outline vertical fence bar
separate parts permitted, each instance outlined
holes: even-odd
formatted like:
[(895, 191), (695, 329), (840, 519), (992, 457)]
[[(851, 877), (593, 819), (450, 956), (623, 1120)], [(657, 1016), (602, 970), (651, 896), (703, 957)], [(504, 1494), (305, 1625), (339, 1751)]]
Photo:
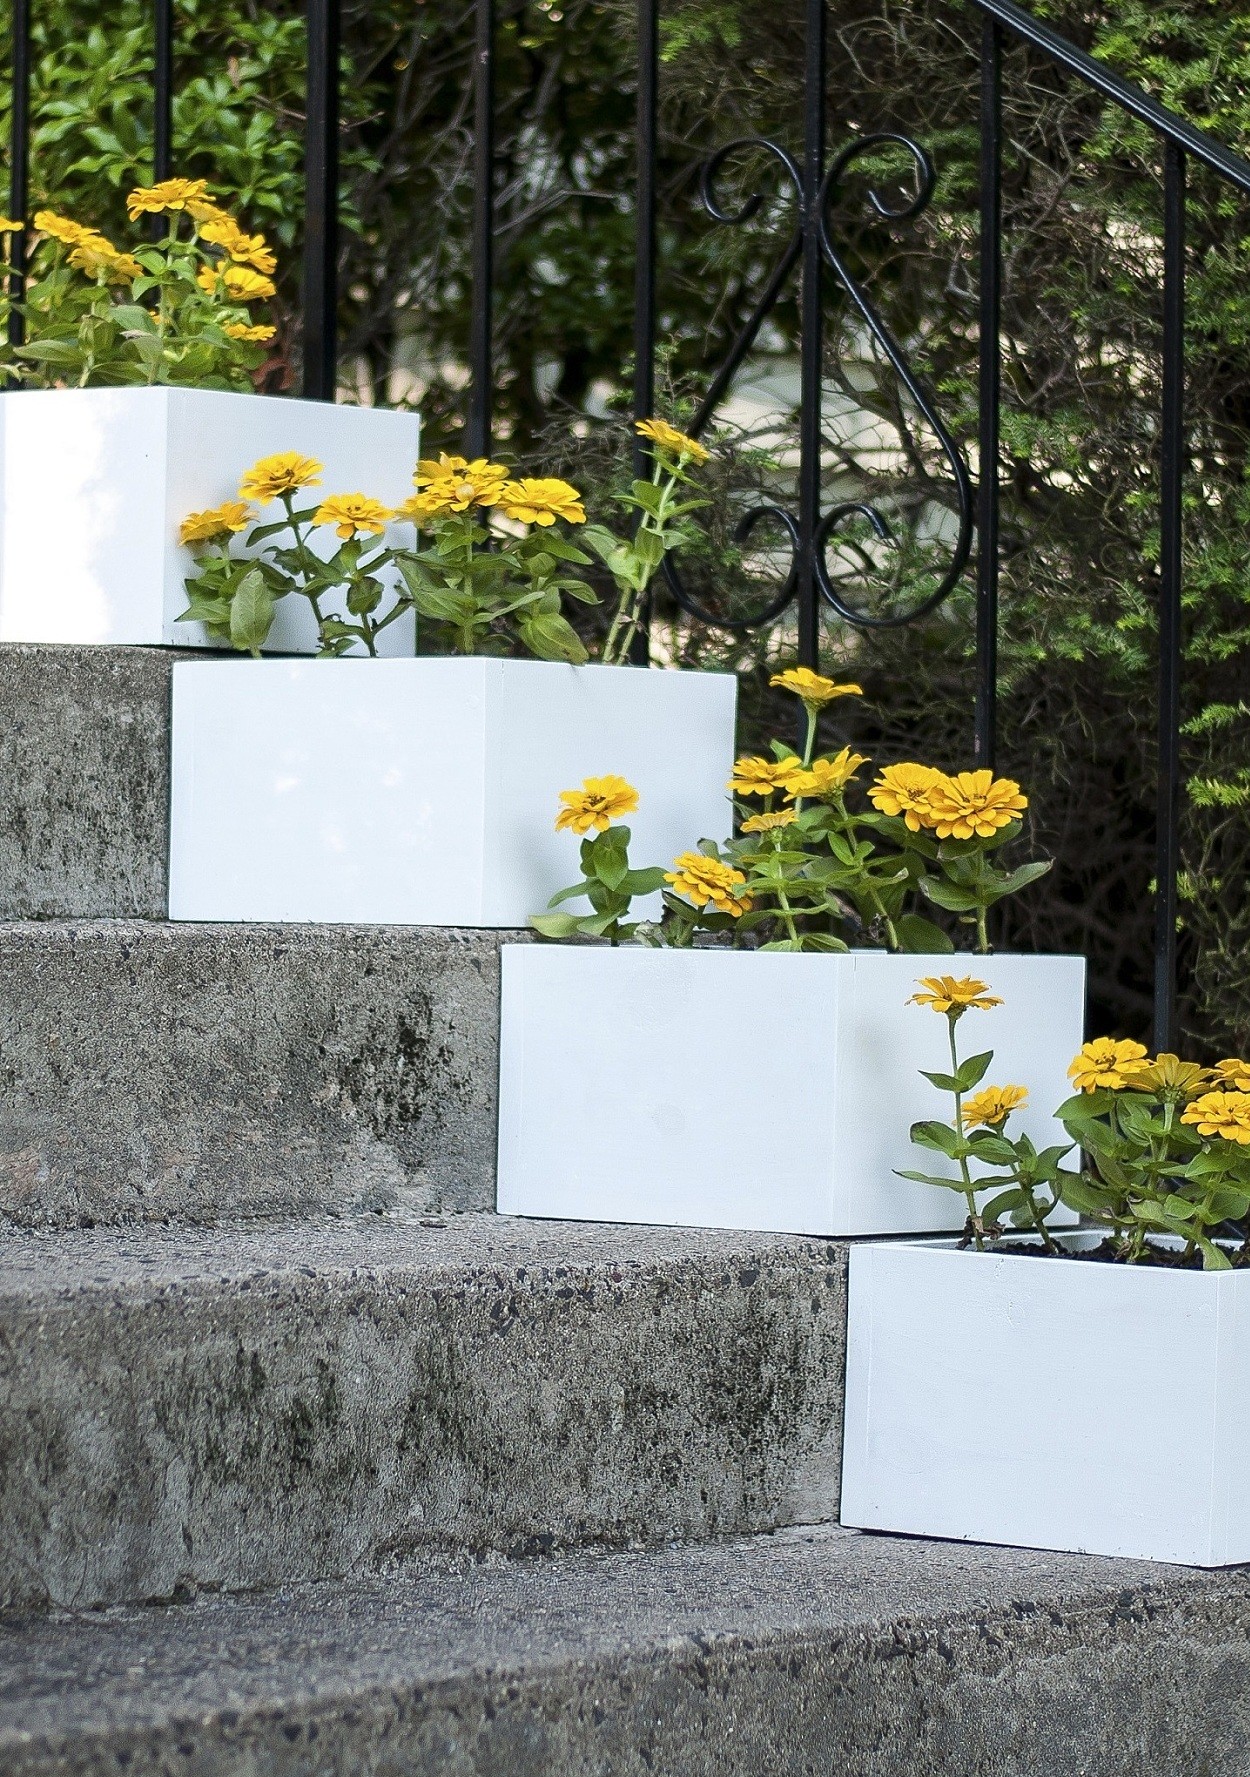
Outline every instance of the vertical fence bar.
[(495, 0), (476, 0), (474, 64), (474, 194), (472, 240), (472, 284), (470, 334), (470, 388), (467, 433), (468, 455), (472, 458), (490, 455), (492, 428), (494, 230), (494, 121), (494, 60)]
[(801, 299), (801, 352), (798, 588), (798, 662), (814, 668), (819, 664), (819, 592), (816, 571), (816, 534), (820, 520), (822, 436), (823, 352), (822, 249), (819, 202), (824, 167), (826, 38), (825, 0), (807, 0), (805, 29), (804, 134), (803, 184), (804, 198)]
[[(172, 177), (173, 0), (154, 0), (153, 174), (154, 182), (160, 182)], [(162, 218), (155, 218), (159, 226), (164, 227)]]
[[(659, 49), (658, 0), (637, 0), (638, 65), (636, 107), (636, 160), (633, 414), (635, 421), (652, 417), (655, 403), (655, 329), (657, 217), (658, 95)], [(647, 664), (650, 656), (650, 594), (630, 649), (635, 664)], [(634, 473), (637, 478), (647, 478), (651, 466), (641, 439), (635, 431), (633, 442)]]
[(1158, 697), (1158, 781), (1156, 863), (1157, 880), (1154, 985), (1154, 1043), (1157, 1051), (1174, 1051), (1177, 1040), (1177, 932), (1179, 849), (1181, 678), (1182, 674), (1182, 490), (1184, 459), (1185, 152), (1170, 141), (1165, 144), (1164, 257)]
[[(29, 0), (12, 0), (12, 76), (9, 205), (9, 216), (16, 221), (26, 221), (29, 197), (29, 157), (31, 58)], [(9, 236), (10, 265), (8, 291), (11, 304), (20, 303), (25, 294), (26, 236), (24, 231)], [(11, 346), (21, 345), (25, 339), (24, 319), (14, 306), (8, 315), (8, 338)]]
[(974, 759), (976, 767), (993, 769), (996, 754), (999, 537), (999, 447), (1001, 384), (1001, 351), (1000, 344), (1002, 224), (1001, 175), (1002, 139), (1001, 84), (1002, 31), (996, 21), (986, 14), (982, 23), (980, 134), (980, 218), (979, 441), (976, 672)]
[(337, 349), (336, 326), (337, 286), (338, 152), (340, 80), (340, 0), (307, 0), (307, 106), (305, 152), (306, 191), (303, 306), (304, 310), (304, 396), (309, 399), (334, 400), (337, 384)]

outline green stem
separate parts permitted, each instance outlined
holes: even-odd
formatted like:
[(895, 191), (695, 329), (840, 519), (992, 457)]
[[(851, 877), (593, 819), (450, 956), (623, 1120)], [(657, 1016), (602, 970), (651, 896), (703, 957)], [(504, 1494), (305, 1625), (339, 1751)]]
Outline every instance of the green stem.
[(983, 955), (988, 954), (990, 949), (987, 931), (987, 908), (983, 905), (978, 907), (977, 916), (978, 953)]
[[(980, 1252), (985, 1250), (977, 1212), (975, 1190), (966, 1158), (962, 1153), (958, 1159), (976, 1250)], [(957, 1017), (948, 1013), (948, 1033), (952, 1075), (958, 1075), (959, 1062), (955, 1034)], [(962, 1106), (962, 1093), (957, 1087), (953, 1094), (955, 1102), (955, 1129), (961, 1144), (965, 1139)]]

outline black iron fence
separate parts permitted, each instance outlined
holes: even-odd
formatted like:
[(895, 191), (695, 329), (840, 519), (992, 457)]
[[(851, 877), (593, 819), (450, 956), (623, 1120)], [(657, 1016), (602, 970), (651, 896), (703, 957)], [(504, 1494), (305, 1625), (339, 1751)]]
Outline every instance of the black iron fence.
[[(762, 153), (780, 170), (792, 200), (792, 225), (744, 327), (711, 378), (691, 431), (707, 426), (787, 284), (799, 278), (800, 356), (799, 459), (795, 508), (762, 504), (743, 514), (738, 535), (745, 541), (762, 521), (779, 528), (789, 542), (790, 565), (775, 596), (737, 627), (768, 624), (793, 607), (801, 662), (817, 665), (822, 609), (859, 628), (912, 623), (940, 605), (964, 574), (976, 543), (976, 686), (973, 743), (976, 764), (993, 767), (996, 747), (1001, 392), (1000, 333), (1002, 239), (1002, 61), (1005, 41), (1018, 40), (1148, 127), (1161, 146), (1163, 169), (1163, 302), (1157, 708), (1158, 730), (1154, 1035), (1158, 1049), (1175, 1047), (1179, 847), (1182, 648), (1182, 488), (1185, 464), (1184, 365), (1186, 171), (1189, 158), (1250, 194), (1250, 164), (1125, 81), (1010, 0), (966, 0), (981, 18), (978, 479), (976, 483), (929, 390), (854, 274), (830, 224), (831, 205), (852, 165), (887, 147), (911, 157), (915, 192), (894, 205), (874, 187), (867, 196), (878, 217), (902, 221), (919, 216), (935, 194), (935, 168), (923, 145), (897, 132), (855, 135), (829, 158), (826, 112), (826, 0), (805, 0), (802, 157), (769, 138), (739, 138), (720, 147), (703, 168), (700, 197), (710, 218), (730, 227), (750, 220), (765, 201), (758, 191), (729, 208), (719, 194), (718, 177), (732, 159)], [(825, 295), (830, 276), (862, 320), (937, 438), (948, 465), (956, 529), (946, 570), (910, 611), (882, 614), (855, 608), (828, 571), (827, 552), (841, 526), (858, 518), (885, 542), (891, 531), (884, 514), (866, 500), (823, 506), (821, 463)], [(341, 0), (306, 0), (308, 36), (303, 312), (304, 395), (332, 400), (336, 389), (337, 232)], [(475, 0), (472, 301), (466, 445), (471, 455), (488, 455), (491, 443), (495, 209), (495, 0)], [(639, 419), (652, 413), (655, 393), (659, 0), (637, 0), (637, 59), (633, 409)], [(13, 0), (10, 214), (25, 216), (28, 201), (30, 116), (30, 0)], [(174, 0), (154, 0), (154, 177), (170, 177)], [(20, 300), (26, 275), (23, 236), (12, 241), (10, 293)], [(706, 622), (723, 621), (699, 606), (673, 568), (670, 588), (679, 603)], [(21, 316), (11, 312), (10, 337), (20, 342)]]

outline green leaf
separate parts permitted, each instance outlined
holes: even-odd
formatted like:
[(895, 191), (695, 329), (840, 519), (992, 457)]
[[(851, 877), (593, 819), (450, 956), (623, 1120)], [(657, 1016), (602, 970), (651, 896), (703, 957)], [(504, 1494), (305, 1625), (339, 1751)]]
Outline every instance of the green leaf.
[(530, 916), (529, 925), (542, 936), (554, 940), (566, 939), (579, 931), (582, 922), (572, 914), (550, 913)]
[(956, 1191), (962, 1194), (964, 1189), (961, 1179), (925, 1174), (918, 1171), (895, 1169), (895, 1176), (906, 1179)]
[(665, 881), (666, 873), (663, 867), (656, 866), (628, 871), (619, 884), (620, 888), (631, 896), (641, 896), (653, 893), (663, 888)]
[(1101, 1219), (1105, 1219), (1113, 1213), (1115, 1201), (1109, 1194), (1099, 1189), (1083, 1175), (1069, 1174), (1060, 1176), (1060, 1197), (1065, 1205), (1080, 1215)]
[(980, 898), (966, 890), (934, 877), (925, 876), (921, 878), (918, 886), (923, 894), (936, 905), (946, 910), (958, 913), (973, 912), (981, 905)]
[(957, 1089), (962, 1093), (971, 1091), (983, 1078), (993, 1058), (993, 1051), (981, 1053), (965, 1059), (960, 1065), (956, 1073)]
[(230, 630), (232, 645), (241, 651), (245, 650), (257, 655), (271, 630), (275, 612), (275, 603), (264, 576), (259, 569), (254, 568), (243, 577), (235, 591), (230, 610)]
[(925, 1121), (912, 1124), (909, 1135), (913, 1143), (942, 1153), (955, 1160), (968, 1152), (968, 1144), (960, 1138), (954, 1129), (938, 1121)]
[(1014, 1210), (1026, 1207), (1028, 1203), (1027, 1195), (1018, 1188), (1010, 1188), (992, 1198), (981, 1207), (980, 1213), (983, 1221), (987, 1224), (998, 1220), (1000, 1216)]
[(969, 1138), (973, 1158), (991, 1165), (1013, 1165), (1017, 1159), (1016, 1147), (1008, 1138), (991, 1130), (977, 1130)]
[(935, 924), (916, 913), (904, 913), (894, 923), (900, 945), (904, 951), (914, 954), (945, 954), (954, 952), (954, 945), (950, 937)]

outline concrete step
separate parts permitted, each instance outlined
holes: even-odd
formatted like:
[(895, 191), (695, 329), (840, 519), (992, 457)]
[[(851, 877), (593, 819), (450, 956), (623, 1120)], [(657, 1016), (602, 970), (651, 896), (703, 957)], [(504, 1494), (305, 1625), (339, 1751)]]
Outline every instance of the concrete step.
[(51, 919), (69, 917), (165, 918), (167, 902), (170, 673), (179, 652), (152, 648), (0, 645), (0, 781), (4, 786), (4, 805), (0, 820), (0, 919)]
[(284, 1225), (13, 1234), (0, 1239), (0, 1607), (47, 1603), (80, 1606), (175, 1596), (187, 1588), (246, 1588), (368, 1572), (432, 1547), (519, 1552), (581, 1543), (642, 1544), (745, 1533), (835, 1516), (839, 1482), (845, 1310), (845, 1251), (831, 1243), (779, 1237), (454, 1217), (439, 1226), (401, 1213)]
[(205, 926), (103, 921), (0, 925), (0, 1218), (25, 1226), (64, 1226), (170, 1217), (206, 1221), (220, 1215), (284, 1215), (409, 1201), (432, 1208), (493, 1208), (498, 1024), (498, 947), (507, 934), (399, 927)]
[(0, 1630), (0, 1765), (8, 1777), (257, 1777), (724, 1777), (1243, 1777), (1250, 1761), (1250, 1583), (1244, 1570), (1215, 1575), (1098, 1558), (1024, 1553), (818, 1529), (720, 1545), (441, 1572), (177, 1606), (13, 1622)]

